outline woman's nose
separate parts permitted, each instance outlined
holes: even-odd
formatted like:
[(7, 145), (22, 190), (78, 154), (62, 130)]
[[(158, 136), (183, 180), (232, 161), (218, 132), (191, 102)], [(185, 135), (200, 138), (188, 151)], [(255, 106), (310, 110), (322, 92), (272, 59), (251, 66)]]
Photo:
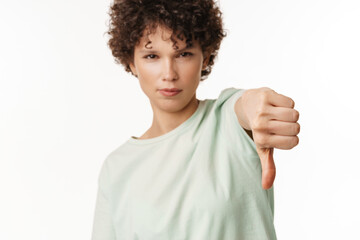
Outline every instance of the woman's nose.
[(170, 81), (172, 81), (178, 79), (177, 69), (176, 68), (176, 63), (175, 65), (174, 60), (167, 60), (164, 62), (163, 71), (163, 80)]

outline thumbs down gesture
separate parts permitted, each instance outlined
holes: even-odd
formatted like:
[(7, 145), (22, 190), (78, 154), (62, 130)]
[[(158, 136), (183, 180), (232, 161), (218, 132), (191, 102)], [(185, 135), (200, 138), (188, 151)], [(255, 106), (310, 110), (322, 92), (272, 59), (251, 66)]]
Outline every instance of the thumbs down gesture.
[(283, 149), (291, 149), (299, 143), (298, 135), (300, 131), (300, 124), (297, 122), (299, 118), (299, 112), (294, 109), (295, 102), (290, 98), (278, 93), (271, 89), (264, 86), (263, 88), (251, 89), (246, 90), (243, 94), (237, 101), (235, 105), (235, 111), (240, 124), (245, 130), (251, 130), (253, 139), (256, 146), (256, 150), (260, 159), (262, 168), (262, 185), (263, 189), (267, 189), (271, 188), (275, 179), (276, 171), (273, 155), (274, 148)]

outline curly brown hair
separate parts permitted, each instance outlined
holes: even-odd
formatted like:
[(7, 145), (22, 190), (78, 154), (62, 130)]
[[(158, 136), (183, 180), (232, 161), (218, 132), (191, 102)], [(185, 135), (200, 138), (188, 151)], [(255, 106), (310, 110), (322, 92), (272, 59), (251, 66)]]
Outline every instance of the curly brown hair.
[(181, 40), (185, 37), (187, 46), (191, 46), (193, 40), (198, 41), (204, 54), (208, 57), (207, 67), (201, 73), (201, 81), (205, 80), (210, 73), (219, 49), (222, 39), (227, 35), (223, 29), (222, 18), (222, 14), (219, 8), (213, 0), (114, 0), (109, 12), (110, 20), (110, 24), (107, 33), (110, 37), (108, 44), (115, 59), (115, 62), (124, 66), (126, 71), (132, 73), (129, 64), (133, 63), (134, 51), (135, 46), (139, 43), (145, 29), (148, 29), (147, 36), (155, 31), (157, 26), (163, 26), (172, 30), (171, 39), (177, 49), (175, 37)]

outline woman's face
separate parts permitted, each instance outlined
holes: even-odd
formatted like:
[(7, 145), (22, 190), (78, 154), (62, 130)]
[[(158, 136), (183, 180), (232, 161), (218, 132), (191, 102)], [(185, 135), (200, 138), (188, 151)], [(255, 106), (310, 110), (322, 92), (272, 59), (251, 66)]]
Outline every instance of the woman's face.
[[(197, 103), (196, 96), (196, 90), (199, 84), (201, 76), (201, 70), (205, 69), (204, 58), (200, 45), (194, 40), (192, 47), (185, 49), (186, 45), (185, 40), (176, 39), (177, 41), (178, 50), (174, 49), (173, 44), (170, 38), (172, 32), (159, 26), (154, 33), (149, 35), (147, 40), (144, 35), (134, 50), (134, 63), (129, 65), (133, 73), (137, 76), (142, 89), (149, 99), (153, 109), (169, 112), (177, 112), (183, 109), (191, 103)], [(176, 96), (166, 96), (162, 94), (160, 90), (164, 88), (176, 88), (181, 90)], [(150, 40), (152, 42), (147, 44)]]

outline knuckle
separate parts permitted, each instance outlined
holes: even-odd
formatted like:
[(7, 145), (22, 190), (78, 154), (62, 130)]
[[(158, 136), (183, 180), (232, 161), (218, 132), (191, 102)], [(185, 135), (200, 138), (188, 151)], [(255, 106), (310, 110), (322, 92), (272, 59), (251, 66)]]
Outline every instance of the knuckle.
[(265, 146), (267, 143), (267, 137), (266, 139), (265, 135), (259, 135), (261, 136), (257, 136), (256, 142), (262, 146)]
[(267, 89), (263, 89), (265, 90), (261, 91), (260, 96), (260, 100), (261, 98), (262, 102), (267, 102), (270, 96), (271, 92), (271, 91)]
[(290, 98), (289, 97), (290, 103), (291, 108), (294, 108), (295, 104), (294, 100)]
[(274, 91), (268, 87), (264, 87), (262, 88), (264, 93), (267, 94), (269, 94)]
[(297, 124), (298, 125), (297, 134), (299, 134), (301, 130), (301, 126), (298, 122)]
[(264, 92), (265, 96), (267, 97), (271, 96), (274, 91), (272, 89), (268, 88), (266, 88)]
[(261, 117), (259, 115), (258, 118), (257, 116), (253, 122), (252, 127), (253, 130), (258, 131), (264, 131), (266, 128), (266, 126), (263, 121)]
[(257, 112), (256, 110), (258, 116), (261, 117), (263, 117), (267, 115), (267, 109), (265, 104), (261, 104), (257, 110)]
[(292, 147), (296, 147), (294, 146), (298, 145), (299, 141), (299, 138), (296, 136), (294, 137), (293, 138), (293, 142)]
[(261, 96), (259, 96), (261, 100), (261, 102), (267, 101), (266, 100), (267, 98), (266, 93), (267, 92), (263, 91), (259, 94)]
[(298, 111), (294, 109), (293, 117), (294, 121), (298, 121), (299, 117), (299, 112)]
[(299, 134), (300, 130), (300, 124), (296, 123), (294, 126), (294, 130), (295, 134)]
[(272, 90), (268, 87), (260, 87), (259, 89), (262, 91), (267, 91)]

